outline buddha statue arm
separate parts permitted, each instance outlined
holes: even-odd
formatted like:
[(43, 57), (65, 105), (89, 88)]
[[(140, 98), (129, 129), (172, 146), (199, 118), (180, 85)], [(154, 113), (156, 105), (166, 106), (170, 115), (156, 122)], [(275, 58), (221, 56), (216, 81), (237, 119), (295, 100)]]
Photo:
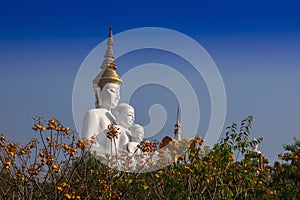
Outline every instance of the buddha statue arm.
[(102, 118), (96, 117), (98, 116), (96, 112), (100, 112), (99, 111), (98, 109), (91, 109), (86, 112), (83, 122), (82, 133), (81, 138), (84, 139), (92, 139), (93, 136), (96, 136), (95, 141), (91, 147), (91, 151), (96, 151), (97, 154), (102, 154), (103, 156), (106, 152), (106, 143), (107, 121)]
[(97, 122), (97, 118), (95, 113), (93, 109), (91, 109), (86, 112), (83, 122), (82, 133), (82, 138), (85, 139), (91, 139), (91, 137), (95, 135), (96, 136), (99, 132), (100, 127), (99, 126), (99, 122)]

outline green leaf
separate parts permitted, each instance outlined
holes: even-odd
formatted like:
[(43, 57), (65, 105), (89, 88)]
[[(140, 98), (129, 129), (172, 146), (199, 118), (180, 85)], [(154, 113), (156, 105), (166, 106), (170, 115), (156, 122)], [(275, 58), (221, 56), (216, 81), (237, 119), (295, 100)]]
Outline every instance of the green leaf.
[(143, 188), (145, 190), (147, 190), (149, 187), (146, 185), (144, 185)]

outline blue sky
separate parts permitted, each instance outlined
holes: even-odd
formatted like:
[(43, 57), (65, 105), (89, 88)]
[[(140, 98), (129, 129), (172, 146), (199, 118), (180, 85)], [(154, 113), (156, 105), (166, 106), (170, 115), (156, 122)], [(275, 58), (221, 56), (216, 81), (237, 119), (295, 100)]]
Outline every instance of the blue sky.
[[(75, 129), (72, 114), (72, 93), (73, 85), (77, 71), (88, 53), (101, 42), (106, 39), (109, 25), (113, 25), (115, 34), (134, 28), (151, 26), (168, 28), (184, 33), (199, 42), (213, 58), (223, 78), (227, 95), (227, 114), (225, 126), (229, 125), (233, 122), (238, 122), (249, 115), (254, 115), (254, 124), (253, 133), (255, 137), (265, 137), (260, 148), (272, 161), (276, 159), (276, 155), (282, 150), (282, 144), (288, 144), (292, 142), (292, 137), (299, 136), (300, 130), (300, 78), (300, 22), (299, 3), (295, 1), (258, 1), (244, 2), (238, 1), (222, 2), (212, 1), (208, 2), (190, 1), (181, 2), (171, 1), (135, 1), (126, 2), (98, 1), (54, 1), (50, 2), (30, 1), (2, 1), (0, 8), (0, 114), (0, 131), (17, 142), (22, 143), (35, 136), (31, 130), (32, 122), (32, 116), (39, 115), (46, 118), (55, 117), (61, 120), (65, 124)], [(101, 60), (103, 55), (98, 55)]]

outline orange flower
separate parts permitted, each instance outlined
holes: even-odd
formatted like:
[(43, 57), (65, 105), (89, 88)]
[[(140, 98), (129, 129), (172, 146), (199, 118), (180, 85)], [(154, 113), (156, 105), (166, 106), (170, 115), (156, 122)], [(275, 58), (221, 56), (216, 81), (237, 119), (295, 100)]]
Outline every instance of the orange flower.
[(204, 141), (204, 139), (200, 139), (202, 140), (198, 143), (201, 145), (203, 145)]
[(231, 157), (230, 161), (233, 162), (235, 158), (233, 153), (232, 155), (231, 153)]
[(6, 161), (4, 164), (5, 169), (9, 169), (11, 165), (11, 162), (10, 161)]
[(57, 121), (53, 118), (49, 120), (49, 123), (53, 124), (51, 125), (56, 125), (56, 123)]
[(33, 175), (38, 175), (39, 172), (37, 172), (39, 171), (33, 168), (28, 168), (30, 169), (27, 169), (28, 174)]
[(78, 140), (78, 142), (76, 144), (77, 147), (81, 149), (84, 149), (85, 147), (83, 143), (83, 140)]
[(63, 147), (66, 151), (69, 150), (69, 146), (65, 144), (64, 143)]
[(21, 154), (25, 154), (26, 153), (24, 149), (23, 148), (20, 152)]
[(78, 149), (72, 149), (72, 151), (70, 153), (71, 156), (74, 156), (76, 154), (77, 150)]
[(67, 199), (71, 199), (73, 197), (69, 194), (67, 193), (63, 195), (65, 196), (64, 197)]
[(55, 126), (53, 125), (49, 125), (49, 127), (47, 128), (51, 129), (55, 129)]
[(268, 190), (266, 191), (268, 195), (273, 195), (275, 193), (271, 190)]
[(258, 184), (261, 185), (262, 185), (262, 181), (258, 181)]
[(42, 157), (46, 156), (45, 155), (43, 152), (39, 152), (39, 156)]

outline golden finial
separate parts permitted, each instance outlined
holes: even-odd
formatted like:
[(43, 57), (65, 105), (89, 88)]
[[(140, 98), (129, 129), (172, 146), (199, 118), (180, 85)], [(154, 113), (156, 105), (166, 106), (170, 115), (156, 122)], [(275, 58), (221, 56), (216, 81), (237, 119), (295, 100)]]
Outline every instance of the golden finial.
[(111, 26), (110, 25), (109, 32), (109, 37), (112, 37), (112, 31), (113, 27)]
[(122, 81), (119, 75), (117, 74), (116, 69), (117, 69), (115, 64), (113, 61), (105, 70), (102, 74), (100, 79), (98, 83), (98, 85), (100, 88), (102, 90), (105, 84), (108, 83), (115, 83), (119, 85), (123, 84), (122, 83)]

